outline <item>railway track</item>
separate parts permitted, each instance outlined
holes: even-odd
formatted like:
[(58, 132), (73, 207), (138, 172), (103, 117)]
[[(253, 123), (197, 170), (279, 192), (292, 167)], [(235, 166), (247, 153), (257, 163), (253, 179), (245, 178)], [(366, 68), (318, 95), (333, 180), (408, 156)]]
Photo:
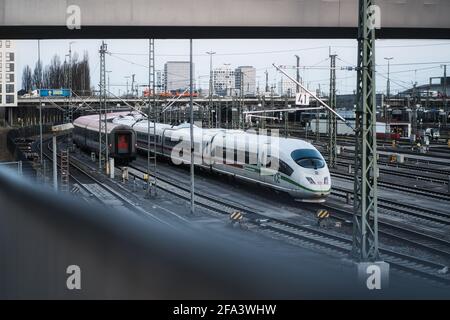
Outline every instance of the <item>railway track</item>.
[[(417, 171), (417, 170), (413, 173), (402, 172), (396, 171), (390, 168), (389, 169), (385, 168), (383, 168), (379, 165), (378, 167), (381, 174), (382, 173), (388, 175), (401, 177), (430, 182), (441, 183), (439, 184), (447, 185), (449, 182), (449, 177), (443, 178), (436, 177), (421, 173), (423, 171)], [(341, 162), (338, 161), (337, 164), (344, 167), (349, 165), (349, 163)], [(422, 170), (428, 173), (435, 173), (431, 170), (424, 169)], [(388, 164), (389, 167), (396, 168), (394, 164), (390, 166)], [(383, 163), (383, 165), (387, 165), (385, 164)], [(401, 168), (403, 167), (398, 167)]]
[[(443, 201), (450, 201), (450, 195), (446, 193), (429, 190), (418, 189), (412, 186), (402, 185), (389, 182), (390, 183), (378, 181), (378, 186), (388, 189), (399, 191), (431, 198), (436, 199)], [(353, 174), (348, 174), (340, 172), (334, 170), (330, 170), (332, 177), (339, 178), (350, 181), (354, 180)]]
[[(348, 256), (352, 250), (352, 239), (347, 236), (334, 234), (320, 230), (311, 226), (294, 224), (283, 220), (270, 217), (260, 213), (257, 208), (253, 208), (209, 194), (197, 191), (195, 194), (196, 205), (213, 211), (222, 214), (228, 215), (235, 211), (239, 211), (244, 214), (246, 223), (253, 225), (275, 234), (304, 243), (328, 249), (342, 254)], [(395, 252), (386, 248), (381, 248), (380, 251), (384, 260), (390, 263), (392, 267), (429, 279), (450, 285), (450, 274), (440, 274), (438, 270), (442, 270), (446, 267), (441, 264), (421, 258), (414, 257), (403, 253)], [(188, 201), (190, 200), (190, 190), (186, 183), (159, 174), (156, 176), (159, 188), (176, 196)], [(128, 173), (142, 180), (146, 170), (140, 167), (131, 165)]]
[[(419, 248), (433, 254), (446, 259), (450, 259), (450, 241), (443, 239), (440, 237), (431, 235), (417, 231), (379, 217), (378, 221), (379, 229), (379, 234), (387, 238), (410, 245), (414, 248)], [(337, 220), (351, 225), (353, 222), (353, 212), (350, 212), (325, 203), (320, 206), (332, 212), (332, 217)]]
[[(128, 199), (123, 195), (115, 190), (111, 187), (104, 183), (99, 180), (82, 167), (81, 163), (77, 160), (70, 156), (69, 166), (74, 169), (78, 174), (74, 175), (73, 170), (69, 170), (69, 175), (71, 180), (75, 183), (77, 187), (83, 189), (85, 193), (89, 195), (89, 197), (94, 198), (100, 203), (103, 203), (103, 199), (98, 193), (94, 192), (85, 185), (89, 184), (93, 184), (97, 186), (101, 189), (112, 195), (117, 199), (123, 203), (124, 207), (131, 210), (135, 212), (138, 211), (143, 212), (148, 215), (148, 213)], [(51, 163), (53, 162), (52, 151), (52, 143), (50, 139), (46, 139), (48, 140), (44, 140), (45, 149), (43, 150), (43, 154)], [(58, 159), (60, 159), (60, 154), (57, 154)], [(59, 162), (56, 166), (60, 167)], [(39, 148), (36, 144), (36, 148), (39, 149)]]
[[(402, 177), (421, 181), (438, 183), (444, 185), (448, 185), (449, 183), (450, 171), (429, 168), (425, 168), (403, 165), (399, 165), (387, 162), (379, 162), (378, 166), (380, 173), (383, 173), (387, 175)], [(337, 165), (341, 167), (348, 168), (349, 165), (353, 166), (353, 161), (351, 162), (337, 161)], [(410, 173), (395, 170), (396, 168), (400, 168), (415, 171)], [(438, 177), (429, 175), (431, 174), (445, 175), (445, 178)], [(386, 166), (388, 168), (383, 168), (382, 166)]]
[[(437, 174), (446, 176), (450, 176), (450, 170), (439, 169), (435, 168), (430, 168), (429, 165), (434, 163), (426, 162), (428, 166), (426, 167), (415, 165), (403, 163), (392, 163), (387, 160), (389, 159), (383, 160), (381, 157), (379, 161), (378, 160), (379, 165), (382, 165), (394, 168), (401, 168), (403, 169), (414, 170), (415, 172), (420, 171), (417, 173), (421, 176), (420, 172), (424, 172)], [(337, 157), (340, 159), (349, 160), (349, 162), (338, 161), (338, 164), (348, 166), (349, 164), (353, 165), (354, 161), (354, 157), (350, 156), (342, 155), (342, 154)], [(441, 165), (445, 165), (441, 162), (436, 162), (433, 164)], [(450, 163), (447, 164), (450, 168)]]
[[(383, 209), (396, 212), (405, 215), (445, 225), (450, 225), (450, 213), (441, 212), (434, 210), (417, 206), (418, 205), (411, 205), (403, 203), (399, 203), (395, 201), (389, 199), (378, 197), (378, 206)], [(353, 191), (338, 187), (333, 187), (332, 191), (332, 195), (342, 198), (346, 198), (348, 193), (353, 194)]]
[[(433, 165), (445, 166), (449, 166), (449, 162), (448, 159), (437, 160), (433, 160), (407, 157), (409, 153), (405, 153), (405, 162), (413, 163), (418, 164), (420, 163), (428, 165), (432, 164)], [(344, 158), (353, 160), (354, 158), (354, 150), (345, 149), (345, 153), (353, 154), (351, 155), (346, 155), (344, 154), (338, 155), (338, 158)], [(429, 154), (410, 153), (410, 155), (429, 157)], [(403, 154), (401, 150), (391, 150), (388, 152), (394, 153)], [(380, 159), (384, 159), (382, 158), (388, 159), (388, 155), (380, 154)]]

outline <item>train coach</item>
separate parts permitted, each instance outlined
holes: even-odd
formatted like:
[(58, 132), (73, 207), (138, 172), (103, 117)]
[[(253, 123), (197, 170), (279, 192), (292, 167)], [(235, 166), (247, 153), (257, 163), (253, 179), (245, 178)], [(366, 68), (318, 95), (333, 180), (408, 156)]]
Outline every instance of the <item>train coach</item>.
[[(318, 150), (310, 143), (297, 139), (271, 137), (239, 130), (211, 129), (202, 129), (195, 126), (194, 135), (195, 165), (217, 173), (229, 175), (256, 184), (265, 186), (271, 189), (289, 194), (296, 200), (304, 202), (324, 202), (331, 190), (331, 178), (326, 162)], [(133, 128), (136, 132), (138, 149), (147, 150), (148, 142), (155, 147), (158, 155), (169, 158), (176, 164), (190, 164), (190, 133), (189, 124), (183, 124), (176, 126), (160, 123), (148, 124), (147, 120), (137, 113), (119, 114), (113, 121), (116, 124), (126, 125)], [(147, 136), (150, 125), (150, 137)]]
[[(107, 120), (108, 148), (109, 156), (115, 159), (116, 163), (126, 164), (136, 159), (136, 134), (132, 127), (122, 124), (116, 124), (111, 121), (118, 115), (114, 114), (109, 114)], [(99, 150), (99, 115), (90, 115), (77, 118), (74, 122), (73, 140), (76, 145), (81, 148), (98, 154)], [(102, 130), (104, 130), (104, 125), (102, 122)]]

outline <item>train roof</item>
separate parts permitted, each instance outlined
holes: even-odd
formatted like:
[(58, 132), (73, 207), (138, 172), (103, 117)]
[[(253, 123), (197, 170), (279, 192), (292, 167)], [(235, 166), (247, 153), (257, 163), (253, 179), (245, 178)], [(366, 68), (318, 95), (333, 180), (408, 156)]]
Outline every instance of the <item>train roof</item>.
[[(92, 115), (82, 116), (74, 120), (73, 124), (77, 127), (80, 127), (93, 130), (98, 131), (99, 125), (99, 114), (94, 114), (96, 115)], [(121, 112), (119, 113), (110, 113), (107, 115), (108, 127), (107, 125), (108, 132), (112, 132), (111, 131), (120, 127), (130, 127), (123, 123), (116, 123), (112, 121), (125, 113)], [(102, 117), (102, 121), (104, 120)]]
[[(196, 140), (206, 136), (210, 137), (215, 136), (222, 136), (229, 139), (234, 139), (238, 145), (245, 145), (244, 143), (248, 141), (249, 144), (271, 143), (273, 145), (278, 146), (279, 151), (283, 153), (290, 154), (293, 150), (304, 149), (315, 149), (315, 147), (310, 143), (300, 139), (287, 138), (276, 136), (259, 135), (254, 132), (240, 130), (218, 129), (203, 129), (194, 125), (194, 135)], [(128, 113), (116, 114), (113, 122), (127, 125), (134, 128), (138, 132), (147, 133), (148, 129), (148, 123), (145, 116), (135, 112)], [(190, 127), (189, 123), (184, 123), (177, 126), (173, 126), (168, 124), (156, 123), (156, 130), (157, 134), (162, 134), (162, 131), (165, 131), (165, 135), (178, 138), (181, 137), (185, 140), (189, 140), (190, 134)], [(153, 122), (150, 122), (150, 127), (153, 131)]]

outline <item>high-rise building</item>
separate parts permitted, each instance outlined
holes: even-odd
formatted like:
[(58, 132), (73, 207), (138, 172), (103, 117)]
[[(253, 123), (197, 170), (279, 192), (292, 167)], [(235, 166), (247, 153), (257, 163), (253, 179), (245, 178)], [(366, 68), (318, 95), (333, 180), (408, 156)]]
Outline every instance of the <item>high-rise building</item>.
[(17, 98), (16, 77), (15, 72), (16, 68), (15, 59), (15, 51), (14, 42), (11, 40), (0, 40), (0, 107), (13, 107), (17, 106)]
[(156, 73), (156, 89), (155, 87), (156, 94), (160, 94), (167, 91), (166, 89), (166, 85), (165, 72), (161, 70), (157, 70)]
[(165, 79), (165, 85), (166, 91), (183, 91), (189, 88), (190, 84), (190, 61), (168, 61), (165, 65), (164, 69)]
[(237, 91), (241, 94), (241, 89), (244, 96), (247, 95), (256, 95), (256, 69), (251, 66), (241, 66), (235, 69), (235, 87)]
[(227, 96), (231, 95), (232, 90), (235, 85), (235, 71), (231, 69), (227, 64), (222, 67), (213, 69), (213, 81), (214, 93), (220, 96)]

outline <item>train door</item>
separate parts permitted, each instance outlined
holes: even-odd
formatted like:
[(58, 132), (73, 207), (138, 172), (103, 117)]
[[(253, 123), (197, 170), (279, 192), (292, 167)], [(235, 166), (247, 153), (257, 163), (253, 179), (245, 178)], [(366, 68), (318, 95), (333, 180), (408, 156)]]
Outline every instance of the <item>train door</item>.
[(260, 171), (260, 179), (265, 182), (270, 184), (274, 184), (278, 176), (278, 171), (273, 169), (272, 162), (276, 160), (272, 157), (269, 143), (264, 143), (266, 144), (262, 144), (258, 154), (258, 163)]
[(208, 137), (203, 140), (203, 149), (201, 150), (203, 162), (203, 165), (208, 167), (211, 172), (214, 161), (215, 153), (215, 149), (213, 144), (215, 138), (217, 134), (214, 135), (209, 137)]

